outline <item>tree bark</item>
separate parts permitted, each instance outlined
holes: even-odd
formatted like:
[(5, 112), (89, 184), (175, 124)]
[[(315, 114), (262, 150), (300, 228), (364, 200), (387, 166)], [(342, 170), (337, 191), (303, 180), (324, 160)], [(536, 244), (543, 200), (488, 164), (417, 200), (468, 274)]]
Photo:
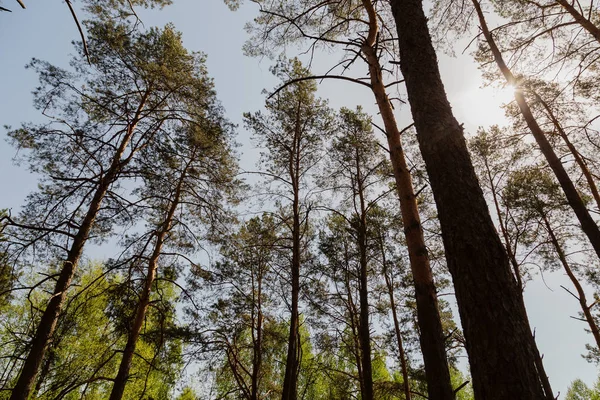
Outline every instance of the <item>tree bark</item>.
[(472, 0), (476, 11), (479, 17), (480, 25), (486, 40), (491, 50), (499, 69), (504, 76), (507, 82), (515, 87), (515, 99), (528, 126), (540, 149), (554, 173), (566, 197), (569, 204), (575, 213), (580, 223), (582, 229), (588, 238), (599, 258), (600, 258), (600, 230), (587, 209), (576, 188), (557, 155), (536, 120), (531, 111), (528, 103), (522, 91), (516, 87), (518, 82), (504, 61), (502, 55), (495, 42), (492, 35), (487, 26), (483, 12), (477, 0)]
[(462, 127), (454, 117), (442, 83), (421, 0), (391, 0), (392, 10), (399, 36), (400, 65), (406, 84), (408, 96), (420, 146), (437, 206), (448, 266), (452, 276), (468, 353), (476, 398), (490, 400), (518, 399), (522, 400), (545, 399), (536, 367), (527, 321), (519, 300), (519, 290), (512, 274), (507, 255), (496, 231), (466, 147)]
[(439, 311), (436, 291), (418, 210), (417, 200), (401, 142), (401, 136), (383, 80), (381, 67), (375, 48), (378, 31), (377, 18), (372, 3), (368, 0), (363, 0), (363, 4), (369, 16), (370, 27), (369, 34), (361, 48), (368, 63), (372, 89), (385, 127), (392, 165), (399, 199), (411, 269), (415, 290), (418, 322), (420, 333), (420, 344), (423, 356), (429, 397), (432, 400), (446, 400), (455, 398), (451, 383), (445, 348), (445, 341)]
[(194, 152), (182, 172), (174, 192), (171, 203), (164, 220), (162, 222), (162, 227), (157, 234), (154, 248), (148, 262), (147, 272), (143, 290), (138, 304), (137, 304), (135, 317), (130, 330), (117, 375), (115, 378), (110, 397), (110, 400), (121, 400), (124, 393), (136, 347), (150, 302), (150, 298), (153, 284), (157, 275), (158, 261), (167, 235), (171, 229), (174, 216), (179, 205), (184, 182), (190, 165), (195, 160), (195, 154)]
[(30, 350), (24, 363), (19, 377), (9, 400), (24, 400), (28, 399), (46, 352), (47, 347), (55, 330), (70, 283), (75, 273), (84, 248), (104, 198), (110, 186), (114, 182), (124, 165), (121, 159), (130, 142), (151, 89), (147, 89), (142, 98), (135, 115), (114, 155), (109, 168), (99, 182), (84, 218), (69, 250), (66, 258), (62, 265), (61, 271), (53, 293), (42, 316), (31, 344)]

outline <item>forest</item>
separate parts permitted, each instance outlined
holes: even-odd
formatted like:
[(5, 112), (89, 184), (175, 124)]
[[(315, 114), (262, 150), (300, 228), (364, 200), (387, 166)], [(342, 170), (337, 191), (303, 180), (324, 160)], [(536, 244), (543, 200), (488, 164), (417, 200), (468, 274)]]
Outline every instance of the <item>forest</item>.
[[(46, 46), (59, 40), (67, 51), (49, 59), (22, 48), (29, 63), (20, 66), (29, 85), (13, 95), (4, 89), (12, 77), (2, 72), (1, 95), (0, 194), (0, 400), (64, 399), (215, 400), (600, 400), (600, 5), (592, 0), (199, 0), (67, 0), (46, 5), (57, 19), (55, 33), (27, 26)], [(238, 54), (265, 72), (266, 79), (203, 49), (202, 42), (219, 42), (220, 30), (197, 38), (198, 48), (187, 45), (195, 33), (171, 23), (152, 24), (166, 13), (197, 14), (226, 30), (229, 22), (216, 17), (216, 7), (244, 23), (243, 45), (221, 51)], [(464, 108), (455, 105), (448, 87), (460, 86), (468, 74), (445, 67), (446, 60), (458, 57), (477, 70), (482, 94), (466, 108), (486, 123), (464, 124)], [(7, 28), (10, 18), (27, 18), (39, 5), (30, 0), (0, 0), (0, 54), (12, 54), (1, 46), (21, 47), (19, 33)], [(246, 100), (244, 89), (214, 75), (233, 67), (259, 102)], [(9, 104), (24, 94), (30, 107), (15, 124)], [(220, 93), (234, 93), (243, 112), (231, 112)], [(593, 377), (580, 375), (572, 359), (583, 360)], [(1, 73), (11, 60), (0, 55)], [(539, 323), (550, 313), (558, 323)], [(568, 304), (570, 314), (550, 301)], [(564, 327), (570, 336), (557, 336)]]

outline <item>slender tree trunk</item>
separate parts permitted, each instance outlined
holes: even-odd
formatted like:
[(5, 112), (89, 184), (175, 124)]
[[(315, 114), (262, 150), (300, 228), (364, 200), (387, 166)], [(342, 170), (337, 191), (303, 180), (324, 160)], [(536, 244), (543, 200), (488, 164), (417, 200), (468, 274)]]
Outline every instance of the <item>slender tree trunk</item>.
[(297, 382), (299, 371), (300, 354), (299, 331), (299, 300), (300, 278), (300, 254), (301, 250), (300, 231), (301, 227), (300, 218), (299, 185), (300, 184), (299, 167), (301, 152), (300, 134), (301, 136), (300, 117), (301, 104), (299, 103), (297, 109), (296, 123), (294, 135), (294, 147), (290, 155), (289, 166), (290, 177), (292, 183), (293, 199), (292, 254), (291, 277), (291, 305), (290, 328), (288, 339), (288, 348), (284, 381), (282, 391), (282, 400), (297, 400)]
[(395, 303), (393, 287), (391, 287), (390, 283), (389, 278), (386, 274), (386, 283), (388, 286), (388, 290), (390, 299), (392, 315), (394, 324), (394, 328), (398, 346), (399, 354), (399, 358), (403, 380), (403, 388), (406, 400), (411, 400), (410, 382), (408, 372), (408, 365), (404, 347), (403, 345), (403, 341)]
[[(541, 151), (555, 175), (566, 197), (569, 204), (574, 211), (580, 223), (582, 229), (588, 238), (599, 258), (600, 258), (600, 230), (587, 209), (576, 188), (561, 162), (532, 113), (522, 90), (517, 89), (515, 92), (515, 99), (527, 124)], [(483, 12), (477, 0), (472, 0), (476, 11), (479, 17), (480, 25), (486, 40), (493, 54), (498, 67), (508, 83), (516, 86), (518, 82), (504, 61), (502, 55), (495, 42), (492, 35), (487, 26)]]
[(359, 287), (360, 309), (360, 322), (359, 327), (361, 347), (361, 354), (363, 370), (364, 388), (361, 399), (366, 400), (373, 400), (374, 396), (372, 369), (370, 331), (369, 317), (368, 286), (367, 234), (367, 222), (366, 215), (367, 211), (364, 196), (363, 179), (360, 167), (360, 158), (358, 148), (355, 153), (356, 175), (357, 192), (360, 204), (360, 220), (358, 228), (358, 245), (360, 257), (359, 261), (360, 265), (360, 283)]
[(179, 205), (184, 182), (187, 174), (188, 169), (195, 157), (194, 153), (182, 172), (174, 192), (172, 200), (160, 230), (156, 236), (155, 246), (148, 262), (147, 272), (143, 290), (141, 294), (140, 300), (136, 307), (136, 312), (133, 323), (129, 332), (127, 341), (116, 378), (115, 378), (111, 393), (110, 400), (118, 400), (122, 399), (124, 393), (136, 347), (150, 302), (150, 298), (153, 284), (157, 275), (158, 261), (166, 238), (172, 226), (173, 219), (176, 211)]
[(262, 326), (263, 322), (262, 303), (262, 264), (256, 267), (259, 268), (259, 275), (257, 285), (258, 287), (256, 297), (257, 297), (256, 302), (253, 302), (252, 308), (255, 303), (257, 309), (255, 318), (253, 317), (253, 360), (251, 380), (251, 400), (259, 400), (259, 394), (260, 372), (262, 364)]
[(524, 400), (545, 399), (535, 364), (535, 353), (532, 347), (526, 316), (521, 306), (519, 290), (512, 274), (507, 255), (495, 229), (468, 153), (461, 126), (454, 117), (442, 83), (421, 0), (391, 0), (393, 14), (399, 35), (400, 65), (406, 84), (408, 96), (420, 146), (437, 206), (448, 266), (452, 276), (469, 358), (475, 394), (478, 399), (495, 400), (517, 399)]
[(533, 92), (536, 98), (543, 106), (557, 131), (569, 150), (573, 156), (575, 161), (581, 170), (584, 176), (598, 208), (600, 211), (600, 194), (594, 179), (585, 161), (579, 152), (575, 147), (564, 130), (547, 102), (545, 102), (537, 92)]
[(490, 184), (493, 200), (495, 206), (499, 221), (501, 232), (505, 241), (505, 247), (508, 256), (513, 268), (520, 294), (520, 302), (523, 309), (531, 338), (531, 343), (534, 353), (536, 367), (545, 393), (548, 400), (555, 400), (555, 399), (548, 376), (546, 373), (542, 358), (535, 341), (535, 337), (531, 328), (523, 295), (524, 287), (522, 281), (519, 264), (517, 261), (515, 253), (512, 248), (507, 228), (501, 215), (500, 205), (496, 191), (496, 187), (493, 181), (487, 160), (486, 158), (485, 163), (487, 176)]
[(32, 342), (30, 351), (26, 359), (17, 382), (11, 394), (11, 400), (27, 400), (45, 355), (46, 349), (54, 332), (69, 286), (74, 275), (85, 244), (110, 183), (112, 183), (112, 178), (116, 172), (110, 176), (107, 174), (98, 187), (85, 217), (69, 251), (67, 258), (64, 262), (53, 294), (49, 301), (41, 319)]
[[(350, 283), (350, 276), (348, 268), (345, 273), (345, 285), (348, 298), (348, 309), (350, 320), (350, 326), (352, 333), (352, 340), (354, 348), (354, 352), (355, 364), (357, 368), (359, 385), (361, 394), (366, 392), (365, 383), (361, 359), (362, 359), (361, 352), (361, 347), (359, 337), (359, 328), (360, 324), (357, 320), (357, 316), (358, 312), (352, 295), (352, 289)], [(348, 261), (347, 250), (345, 256), (348, 266)]]
[(550, 237), (553, 246), (566, 273), (576, 290), (579, 303), (586, 320), (594, 337), (597, 347), (600, 348), (600, 331), (591, 312), (591, 307), (588, 305), (585, 293), (579, 281), (571, 269), (565, 254), (555, 234), (545, 213), (541, 212), (540, 214), (544, 223), (544, 225)]
[(142, 98), (134, 118), (114, 155), (109, 168), (99, 182), (90, 204), (77, 233), (74, 237), (66, 259), (62, 264), (62, 268), (52, 296), (49, 301), (39, 323), (28, 355), (24, 363), (19, 377), (9, 400), (24, 400), (28, 399), (40, 367), (44, 358), (46, 350), (56, 327), (69, 286), (78, 266), (84, 247), (108, 189), (115, 180), (124, 165), (122, 158), (130, 142), (151, 89), (147, 89)]
[(600, 29), (595, 24), (585, 17), (567, 0), (556, 0), (556, 2), (562, 6), (574, 19), (577, 22), (595, 38), (600, 43)]
[(412, 395), (411, 395), (409, 378), (408, 373), (408, 365), (405, 352), (396, 306), (394, 292), (393, 282), (388, 274), (387, 263), (384, 246), (384, 239), (381, 234), (378, 239), (380, 246), (380, 250), (382, 255), (383, 273), (388, 291), (390, 301), (390, 305), (394, 326), (394, 330), (397, 342), (399, 354), (398, 354), (403, 380), (403, 387), (405, 398), (405, 400), (411, 400)]
[(369, 16), (370, 27), (369, 34), (361, 48), (368, 62), (372, 88), (385, 127), (392, 166), (400, 202), (400, 206), (415, 289), (418, 322), (420, 333), (420, 344), (424, 362), (429, 398), (433, 400), (446, 400), (455, 398), (451, 383), (445, 348), (445, 341), (439, 311), (436, 291), (418, 210), (417, 200), (401, 142), (401, 136), (385, 86), (382, 75), (382, 70), (375, 48), (378, 31), (377, 18), (373, 6), (369, 0), (363, 0), (363, 4)]

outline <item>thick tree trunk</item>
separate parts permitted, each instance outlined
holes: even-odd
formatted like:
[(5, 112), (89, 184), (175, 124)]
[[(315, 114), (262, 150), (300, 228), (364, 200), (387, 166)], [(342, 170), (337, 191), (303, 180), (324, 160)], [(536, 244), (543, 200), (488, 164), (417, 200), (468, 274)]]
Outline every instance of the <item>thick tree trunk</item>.
[(359, 198), (360, 208), (360, 222), (358, 228), (358, 245), (360, 257), (359, 261), (360, 265), (360, 284), (359, 288), (360, 308), (360, 321), (359, 328), (361, 348), (361, 354), (364, 384), (364, 391), (361, 395), (361, 399), (366, 400), (373, 400), (374, 396), (372, 369), (370, 331), (369, 317), (368, 286), (367, 234), (367, 213), (362, 179), (363, 179), (360, 167), (360, 156), (357, 148), (355, 154), (357, 194)]
[(172, 226), (173, 219), (176, 211), (179, 205), (183, 186), (190, 164), (194, 161), (195, 153), (194, 153), (182, 172), (172, 197), (171, 203), (160, 230), (157, 234), (155, 245), (152, 253), (149, 259), (144, 287), (138, 304), (136, 308), (136, 312), (133, 323), (129, 332), (127, 342), (125, 346), (117, 375), (115, 378), (110, 397), (110, 400), (118, 400), (122, 399), (129, 376), (129, 373), (136, 347), (150, 302), (150, 298), (153, 284), (157, 274), (158, 262), (166, 237)]
[(444, 336), (440, 318), (436, 291), (418, 210), (417, 200), (402, 146), (401, 137), (390, 101), (387, 95), (382, 75), (382, 69), (375, 48), (378, 31), (377, 17), (370, 1), (363, 0), (363, 4), (369, 16), (370, 27), (368, 36), (361, 48), (369, 65), (371, 85), (386, 131), (391, 161), (400, 202), (400, 206), (415, 289), (417, 310), (417, 317), (420, 333), (420, 344), (423, 356), (429, 397), (432, 400), (446, 400), (454, 398), (446, 356)]
[(406, 84), (408, 96), (420, 146), (437, 206), (448, 266), (452, 276), (469, 358), (475, 394), (478, 399), (495, 400), (515, 399), (526, 400), (545, 399), (535, 364), (535, 353), (531, 345), (529, 328), (519, 298), (519, 291), (511, 271), (506, 253), (495, 229), (468, 153), (461, 126), (454, 117), (442, 83), (421, 0), (391, 0), (392, 8), (399, 36), (400, 64)]
[(556, 2), (562, 6), (573, 18), (599, 42), (600, 42), (600, 29), (592, 22), (581, 14), (574, 6), (574, 5), (567, 0), (556, 0)]
[[(531, 111), (527, 101), (522, 91), (516, 88), (515, 93), (515, 99), (527, 124), (541, 151), (555, 175), (566, 197), (569, 204), (574, 211), (580, 223), (582, 229), (588, 238), (599, 258), (600, 258), (600, 230), (587, 209), (576, 188), (557, 155), (536, 120)], [(504, 61), (502, 55), (495, 42), (492, 35), (487, 26), (483, 12), (477, 0), (472, 0), (476, 11), (479, 17), (480, 25), (486, 40), (491, 50), (499, 69), (509, 84), (516, 86), (518, 82)]]
[(550, 237), (553, 246), (566, 273), (576, 290), (577, 294), (577, 298), (580, 304), (582, 311), (594, 338), (597, 347), (600, 348), (600, 331), (592, 314), (591, 308), (588, 304), (584, 290), (579, 281), (571, 269), (566, 256), (554, 232), (546, 215), (542, 211), (541, 216), (545, 227)]

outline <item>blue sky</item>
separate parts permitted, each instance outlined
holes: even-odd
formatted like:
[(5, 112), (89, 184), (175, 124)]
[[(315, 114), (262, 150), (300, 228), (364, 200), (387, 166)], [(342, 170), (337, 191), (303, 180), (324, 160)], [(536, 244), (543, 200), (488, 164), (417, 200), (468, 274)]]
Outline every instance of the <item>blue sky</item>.
[[(145, 11), (140, 13), (146, 27), (171, 22), (182, 32), (185, 45), (191, 50), (204, 51), (208, 56), (208, 69), (215, 82), (218, 95), (232, 121), (239, 124), (237, 140), (241, 143), (242, 167), (248, 170), (252, 169), (257, 156), (241, 123), (242, 112), (260, 109), (264, 101), (262, 88), (272, 88), (276, 83), (269, 70), (270, 61), (246, 58), (240, 49), (247, 37), (243, 27), (257, 12), (252, 3), (242, 7), (236, 12), (232, 12), (219, 0), (175, 0), (175, 4), (161, 11)], [(66, 4), (58, 1), (26, 1), (28, 9), (23, 11), (14, 0), (0, 0), (0, 5), (12, 9), (13, 13), (0, 13), (0, 126), (7, 125), (18, 126), (21, 122), (41, 120), (39, 114), (32, 106), (31, 92), (38, 82), (35, 73), (23, 68), (32, 57), (43, 59), (64, 67), (68, 65), (69, 56), (73, 51), (71, 41), (79, 37)], [(530, 318), (555, 392), (565, 393), (568, 385), (574, 378), (581, 378), (589, 384), (595, 382), (598, 372), (595, 366), (586, 362), (580, 355), (585, 353), (585, 344), (594, 341), (584, 330), (584, 323), (571, 319), (578, 313), (578, 303), (559, 286), (570, 286), (562, 273), (545, 274), (545, 283), (537, 276), (526, 288), (526, 301)], [(440, 54), (440, 64), (447, 91), (457, 118), (465, 126), (467, 134), (475, 132), (476, 128), (502, 122), (504, 114), (498, 105), (507, 98), (504, 92), (488, 88), (482, 90), (480, 75), (470, 56), (466, 54), (453, 59)], [(0, 207), (17, 209), (28, 193), (36, 188), (36, 179), (23, 167), (15, 166), (12, 160), (16, 151), (6, 141), (5, 129), (0, 127)], [(338, 81), (322, 83), (319, 90), (321, 96), (329, 99), (334, 108), (344, 106), (353, 108), (360, 104), (375, 116), (374, 100), (367, 89)], [(404, 107), (396, 111), (400, 127), (410, 124), (409, 109)]]

